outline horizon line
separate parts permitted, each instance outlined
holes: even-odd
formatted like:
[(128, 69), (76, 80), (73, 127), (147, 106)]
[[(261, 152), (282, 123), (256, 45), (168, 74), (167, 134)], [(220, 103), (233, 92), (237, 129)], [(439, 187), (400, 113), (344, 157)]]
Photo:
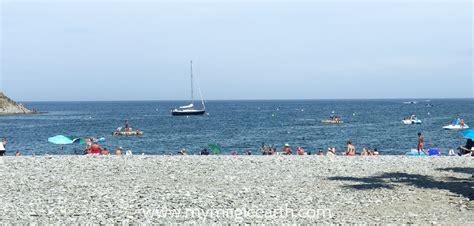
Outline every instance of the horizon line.
[[(213, 99), (205, 100), (205, 102), (211, 101), (212, 102), (217, 101), (215, 102), (222, 101), (343, 101), (348, 100), (359, 101), (384, 100), (400, 100), (417, 101), (421, 100), (425, 101), (434, 100), (474, 100), (474, 97), (464, 97), (442, 98), (431, 98), (427, 97), (425, 98), (335, 98), (315, 99), (305, 98), (297, 99), (293, 98), (287, 99)], [(16, 101), (21, 103), (22, 102), (155, 102), (159, 101), (166, 102), (176, 102), (181, 101), (185, 102), (190, 100), (180, 99), (173, 100), (169, 99), (159, 99), (151, 100), (153, 99), (145, 100), (141, 100), (136, 99), (132, 100), (30, 100)]]

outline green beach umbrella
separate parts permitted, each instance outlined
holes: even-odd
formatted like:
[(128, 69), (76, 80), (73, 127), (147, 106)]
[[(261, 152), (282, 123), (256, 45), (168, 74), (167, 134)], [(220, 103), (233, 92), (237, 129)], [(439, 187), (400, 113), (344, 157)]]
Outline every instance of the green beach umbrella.
[(221, 153), (221, 151), (220, 147), (216, 144), (208, 144), (208, 148), (215, 154), (216, 154), (216, 155)]

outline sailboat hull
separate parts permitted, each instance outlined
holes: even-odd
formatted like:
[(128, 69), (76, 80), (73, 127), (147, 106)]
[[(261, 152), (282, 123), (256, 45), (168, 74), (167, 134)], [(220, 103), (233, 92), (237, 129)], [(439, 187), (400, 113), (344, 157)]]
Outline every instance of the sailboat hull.
[(198, 115), (204, 115), (206, 111), (204, 110), (173, 110), (172, 113), (173, 116), (181, 116)]

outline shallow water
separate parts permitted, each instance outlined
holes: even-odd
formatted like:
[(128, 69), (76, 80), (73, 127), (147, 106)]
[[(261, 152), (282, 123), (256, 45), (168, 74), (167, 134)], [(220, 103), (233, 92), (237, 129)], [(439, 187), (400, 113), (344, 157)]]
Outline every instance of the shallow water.
[[(47, 114), (25, 116), (21, 115), (0, 117), (0, 136), (6, 136), (9, 142), (7, 147), (9, 155), (13, 155), (17, 148), (24, 154), (71, 154), (82, 151), (83, 145), (68, 145), (63, 147), (48, 143), (46, 138), (57, 135), (106, 137), (104, 146), (112, 150), (119, 146), (132, 150), (136, 153), (157, 154), (173, 154), (182, 148), (186, 148), (192, 153), (197, 153), (209, 143), (216, 143), (222, 146), (224, 152), (252, 150), (256, 155), (262, 142), (275, 145), (280, 149), (286, 142), (294, 147), (298, 145), (313, 153), (322, 148), (335, 147), (341, 152), (347, 140), (352, 140), (359, 150), (363, 147), (379, 148), (384, 154), (401, 154), (417, 146), (417, 132), (423, 132), (427, 146), (439, 148), (445, 151), (465, 143), (459, 131), (446, 131), (441, 128), (448, 124), (459, 114), (465, 119), (467, 124), (474, 126), (474, 99), (462, 100), (416, 100), (420, 103), (413, 105), (403, 104), (404, 100), (318, 100), (296, 101), (207, 101), (208, 116), (172, 117), (169, 109), (186, 103), (165, 101), (129, 102), (34, 102), (26, 103), (28, 107), (47, 112)], [(125, 118), (129, 118), (131, 126), (145, 131), (145, 135), (138, 137), (112, 137), (112, 131), (123, 124)], [(345, 123), (341, 125), (323, 125), (318, 122), (329, 117), (332, 111), (342, 116)], [(416, 113), (423, 122), (423, 125), (402, 125), (401, 120), (412, 113)], [(435, 107), (427, 107), (428, 103), (432, 103)]]

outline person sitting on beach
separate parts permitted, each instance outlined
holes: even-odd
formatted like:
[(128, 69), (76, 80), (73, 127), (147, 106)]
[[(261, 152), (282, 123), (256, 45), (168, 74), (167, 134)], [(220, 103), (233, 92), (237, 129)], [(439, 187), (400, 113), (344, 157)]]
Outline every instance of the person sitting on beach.
[(91, 146), (89, 150), (91, 151), (88, 154), (98, 155), (102, 153), (104, 151), (103, 149), (98, 143), (94, 142)]
[(334, 148), (328, 148), (327, 154), (325, 155), (330, 156), (335, 156), (336, 154), (336, 149)]
[(178, 153), (178, 155), (187, 155), (187, 153), (186, 149), (181, 149)]
[(202, 150), (200, 154), (203, 155), (210, 155), (210, 153), (207, 148), (206, 148)]
[(461, 146), (458, 148), (461, 152), (460, 155), (462, 156), (466, 156), (473, 155), (474, 153), (473, 151), (474, 147), (474, 143), (472, 139), (468, 139), (465, 146)]
[(290, 148), (289, 144), (285, 144), (285, 145), (282, 152), (283, 155), (292, 155), (293, 152)]
[(268, 155), (268, 150), (265, 144), (266, 143), (262, 143), (261, 150), (262, 155)]
[(247, 150), (246, 153), (246, 155), (252, 155), (252, 151), (251, 150)]
[(323, 150), (319, 150), (318, 155), (320, 156), (324, 156), (324, 154)]
[(273, 155), (276, 151), (274, 147), (272, 146), (274, 145), (270, 145), (268, 153), (268, 155)]
[(297, 155), (306, 155), (306, 154), (304, 150), (305, 149), (300, 148), (302, 147), (297, 147), (296, 151)]
[(367, 156), (372, 156), (372, 153), (370, 148), (367, 148), (366, 151)]
[(121, 156), (122, 154), (122, 149), (123, 151), (122, 147), (120, 147), (115, 150), (115, 155), (117, 156)]
[(368, 155), (366, 147), (365, 149), (364, 147), (361, 153), (361, 156), (367, 156)]
[(347, 149), (345, 155), (348, 156), (355, 156), (356, 154), (355, 146), (353, 145), (351, 141), (348, 141), (347, 144)]
[(21, 156), (21, 154), (20, 150), (16, 150), (15, 156), (18, 156), (16, 157)]
[(110, 155), (110, 151), (106, 148), (105, 148), (102, 150), (101, 151), (100, 155)]
[(379, 152), (377, 148), (374, 148), (373, 155), (374, 156), (379, 156)]

